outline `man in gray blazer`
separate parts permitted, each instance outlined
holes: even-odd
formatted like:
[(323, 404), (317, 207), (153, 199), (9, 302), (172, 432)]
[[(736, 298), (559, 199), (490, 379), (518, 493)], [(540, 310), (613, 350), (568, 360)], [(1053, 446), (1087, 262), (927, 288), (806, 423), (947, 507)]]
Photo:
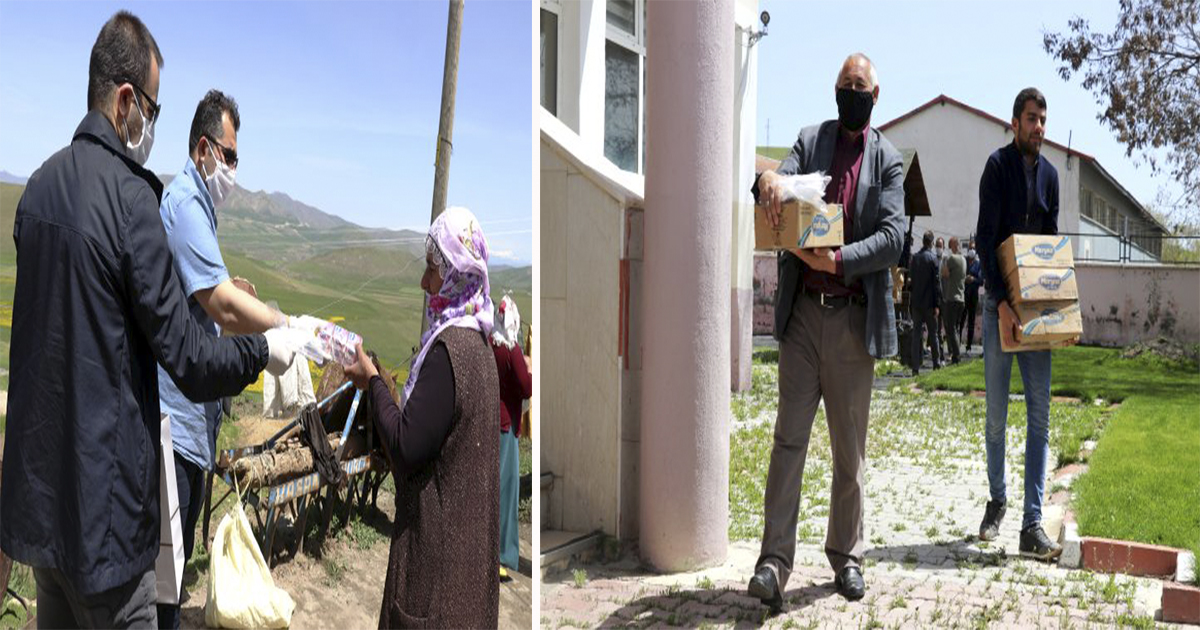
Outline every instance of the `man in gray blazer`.
[(780, 399), (765, 494), (765, 524), (761, 552), (748, 592), (774, 609), (782, 609), (782, 595), (793, 565), (801, 484), (809, 439), (818, 404), (823, 397), (833, 454), (833, 477), (825, 551), (834, 572), (836, 589), (848, 600), (858, 600), (866, 593), (861, 571), (863, 548), (863, 479), (874, 360), (896, 354), (897, 344), (889, 268), (897, 263), (903, 243), (902, 157), (881, 133), (869, 126), (870, 112), (880, 93), (875, 68), (867, 57), (858, 52), (845, 60), (834, 87), (840, 117), (802, 130), (790, 154), (775, 171), (761, 172), (753, 190), (774, 223), (785, 194), (779, 182), (784, 175), (824, 172), (831, 177), (824, 201), (843, 205), (846, 245), (838, 249), (793, 250), (779, 254), (774, 336), (780, 341), (779, 374)]

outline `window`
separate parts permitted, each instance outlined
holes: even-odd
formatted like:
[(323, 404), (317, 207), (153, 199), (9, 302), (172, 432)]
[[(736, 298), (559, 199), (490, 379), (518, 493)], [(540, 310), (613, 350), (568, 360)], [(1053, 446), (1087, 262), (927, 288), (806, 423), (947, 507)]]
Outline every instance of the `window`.
[(1093, 210), (1093, 192), (1085, 189), (1082, 194), (1081, 199), (1081, 212), (1082, 216), (1090, 218), (1094, 217)]
[(645, 17), (645, 0), (607, 0), (606, 6), (605, 91), (604, 155), (623, 170), (639, 173), (644, 171)]
[(558, 28), (560, 12), (560, 6), (557, 2), (543, 1), (540, 15), (540, 98), (541, 106), (551, 113), (557, 116), (558, 86), (558, 59), (559, 55), (558, 40)]

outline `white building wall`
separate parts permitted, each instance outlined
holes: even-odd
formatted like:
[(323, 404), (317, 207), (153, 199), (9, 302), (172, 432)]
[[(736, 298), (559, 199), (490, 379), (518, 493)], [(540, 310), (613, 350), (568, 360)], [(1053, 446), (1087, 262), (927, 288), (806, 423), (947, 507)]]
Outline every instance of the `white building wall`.
[(757, 57), (760, 44), (749, 45), (750, 34), (759, 26), (758, 0), (737, 0), (735, 7), (735, 55), (734, 78), (734, 126), (733, 213), (731, 281), (731, 384), (733, 391), (745, 391), (751, 387), (752, 340), (753, 336), (754, 226), (754, 201), (751, 191), (755, 174), (755, 139), (757, 104)]
[[(957, 236), (964, 239), (975, 232), (978, 218), (978, 190), (980, 178), (989, 155), (997, 149), (1012, 142), (1013, 136), (1010, 129), (952, 104), (947, 103), (933, 106), (887, 128), (883, 133), (898, 149), (917, 149), (932, 216), (917, 218), (914, 225), (914, 241), (919, 244), (921, 235), (927, 228), (944, 237)], [(1066, 232), (1077, 232), (1079, 228), (1079, 157), (1071, 157), (1069, 170), (1065, 150), (1043, 143), (1042, 153), (1058, 171), (1060, 190), (1059, 230)], [(1048, 129), (1053, 133), (1054, 119), (1048, 120)]]
[(641, 177), (620, 171), (597, 152), (584, 149), (581, 140), (548, 113), (543, 113), (540, 167), (541, 220), (540, 257), (541, 272), (540, 299), (541, 311), (540, 406), (539, 447), (542, 472), (555, 475), (546, 520), (550, 528), (584, 532), (598, 530), (618, 536), (622, 460), (621, 455), (622, 363), (620, 355), (620, 264), (626, 209), (640, 199)]

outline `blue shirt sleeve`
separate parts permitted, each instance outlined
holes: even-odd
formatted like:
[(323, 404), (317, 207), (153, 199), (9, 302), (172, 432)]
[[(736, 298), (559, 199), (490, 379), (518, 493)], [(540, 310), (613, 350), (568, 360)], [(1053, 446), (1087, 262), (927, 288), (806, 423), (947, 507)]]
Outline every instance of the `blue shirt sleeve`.
[(189, 297), (198, 291), (214, 287), (230, 278), (218, 245), (215, 227), (197, 193), (179, 198), (164, 198), (164, 225), (167, 231), (170, 248), (174, 256), (174, 264), (185, 292)]

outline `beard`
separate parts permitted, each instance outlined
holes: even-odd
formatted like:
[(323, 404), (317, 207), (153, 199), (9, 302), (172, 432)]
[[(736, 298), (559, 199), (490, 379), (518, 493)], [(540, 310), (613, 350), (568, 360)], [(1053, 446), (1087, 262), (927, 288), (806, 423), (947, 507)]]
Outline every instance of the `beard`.
[(1039, 154), (1040, 150), (1041, 141), (1035, 142), (1030, 135), (1023, 140), (1019, 133), (1016, 138), (1018, 149), (1022, 154), (1030, 156), (1036, 156)]

